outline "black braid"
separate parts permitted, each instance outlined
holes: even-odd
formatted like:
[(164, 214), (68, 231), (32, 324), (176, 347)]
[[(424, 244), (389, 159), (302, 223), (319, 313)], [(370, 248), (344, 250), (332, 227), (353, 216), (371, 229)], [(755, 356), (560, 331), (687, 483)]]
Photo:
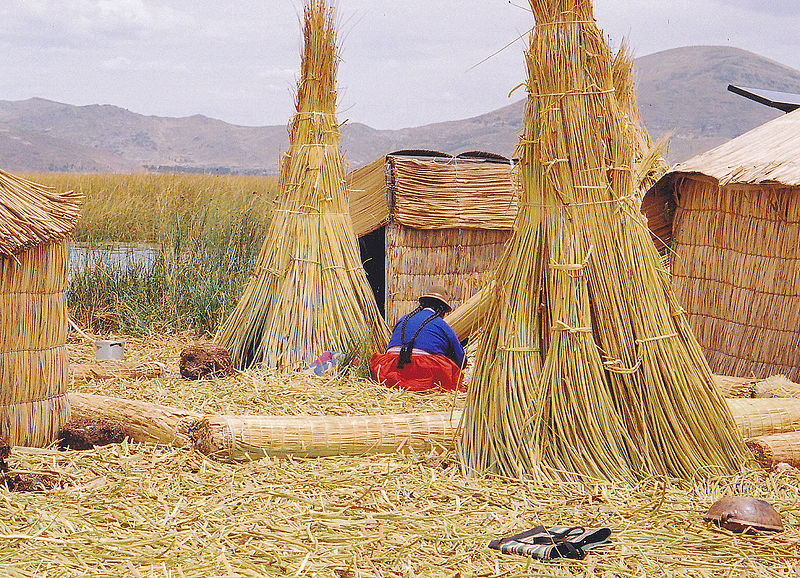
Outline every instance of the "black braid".
[[(406, 365), (411, 363), (412, 352), (416, 339), (424, 327), (430, 322), (436, 318), (442, 316), (447, 312), (447, 308), (443, 306), (438, 306), (438, 303), (433, 307), (421, 300), (420, 304), (416, 309), (406, 316), (403, 322), (401, 333), (401, 340), (402, 344), (398, 358), (397, 368), (401, 369)], [(434, 314), (429, 317), (424, 321), (411, 339), (407, 343), (405, 340), (405, 334), (406, 324), (409, 318), (425, 309), (430, 308), (434, 309)]]

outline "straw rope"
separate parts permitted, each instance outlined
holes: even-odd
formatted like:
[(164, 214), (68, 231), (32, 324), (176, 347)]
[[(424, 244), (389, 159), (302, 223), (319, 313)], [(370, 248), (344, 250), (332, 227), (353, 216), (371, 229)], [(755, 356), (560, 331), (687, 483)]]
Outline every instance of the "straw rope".
[[(490, 298), (488, 322), (481, 339), (463, 421), (461, 451), (464, 468), (470, 472), (496, 471), (508, 475), (532, 474), (543, 479), (634, 479), (655, 474), (680, 477), (735, 472), (747, 455), (730, 412), (714, 386), (712, 374), (688, 325), (638, 207), (637, 189), (643, 174), (644, 145), (642, 128), (631, 95), (630, 67), (613, 63), (608, 45), (594, 23), (575, 25), (575, 21), (594, 22), (589, 0), (530, 0), (537, 24), (528, 54), (529, 96), (519, 153), (521, 189), (516, 231), (499, 264)], [(581, 275), (551, 266), (552, 262), (566, 264), (588, 263)], [(541, 356), (514, 350), (541, 343)], [(608, 371), (600, 351), (609, 361), (626, 371)]]
[(311, 362), (324, 351), (346, 352), (358, 348), (376, 349), (384, 347), (388, 339), (388, 329), (380, 315), (361, 263), (357, 241), (349, 212), (343, 160), (339, 150), (339, 126), (335, 115), (337, 62), (333, 11), (324, 0), (308, 0), (305, 7), (304, 37), (305, 41), (297, 99), (297, 113), (291, 125), (290, 148), (282, 164), (279, 186), (282, 193), (268, 229), (255, 271), (236, 307), (217, 333), (217, 341), (229, 350), (234, 364), (240, 368), (260, 364), (284, 370), (294, 370)]

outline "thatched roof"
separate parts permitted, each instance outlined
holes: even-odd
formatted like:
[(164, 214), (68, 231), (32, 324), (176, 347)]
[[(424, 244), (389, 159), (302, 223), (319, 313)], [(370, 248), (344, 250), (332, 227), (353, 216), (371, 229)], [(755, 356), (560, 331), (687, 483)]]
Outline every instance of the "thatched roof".
[(671, 188), (676, 179), (681, 176), (703, 176), (715, 179), (721, 187), (730, 184), (775, 184), (789, 186), (800, 186), (800, 111), (796, 111), (758, 127), (707, 152), (696, 156), (675, 166), (664, 175), (653, 188), (657, 192), (665, 188)]
[(495, 154), (476, 151), (453, 156), (435, 151), (405, 150), (391, 153), (347, 175), (350, 195), (350, 211), (355, 231), (358, 236), (374, 231), (392, 220), (409, 227), (420, 229), (438, 229), (453, 228), (499, 230), (512, 230), (517, 211), (517, 192), (512, 179), (512, 164), (509, 159)]
[(73, 230), (79, 217), (81, 194), (73, 191), (62, 193), (15, 176), (0, 170), (0, 256), (10, 256), (41, 244), (48, 243), (64, 238)]

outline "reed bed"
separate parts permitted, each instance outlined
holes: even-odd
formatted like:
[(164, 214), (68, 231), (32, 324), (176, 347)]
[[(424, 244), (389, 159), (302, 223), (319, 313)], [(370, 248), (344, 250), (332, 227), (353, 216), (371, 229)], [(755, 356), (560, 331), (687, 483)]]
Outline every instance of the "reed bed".
[(384, 347), (388, 339), (388, 329), (379, 312), (363, 268), (349, 210), (343, 159), (339, 149), (339, 125), (336, 119), (336, 73), (338, 61), (333, 9), (323, 0), (310, 0), (305, 4), (304, 45), (295, 116), (290, 129), (290, 148), (283, 162), (279, 179), (281, 193), (253, 274), (237, 306), (217, 333), (217, 341), (230, 351), (234, 365), (241, 368), (262, 364), (276, 369), (293, 370), (312, 362), (324, 351), (348, 352), (360, 344), (371, 342), (373, 351)]
[(747, 453), (674, 293), (639, 208), (634, 172), (637, 156), (637, 135), (642, 130), (617, 99), (610, 48), (597, 27), (590, 0), (530, 0), (536, 26), (527, 55), (529, 97), (520, 149), (520, 179), (522, 184), (516, 230), (498, 267), (487, 326), (481, 339), (463, 423), (462, 455), (467, 472), (495, 471), (511, 476), (530, 474), (541, 480), (593, 478), (630, 481), (653, 475), (683, 477), (730, 474), (740, 469)]
[[(262, 576), (267, 575), (351, 577), (421, 576), (476, 577), (608, 576), (638, 578), (645, 576), (793, 576), (800, 572), (800, 476), (796, 470), (751, 471), (713, 482), (646, 479), (636, 485), (564, 483), (550, 486), (498, 477), (464, 478), (455, 453), (271, 459), (235, 464), (217, 462), (192, 451), (156, 445), (124, 443), (82, 452), (12, 451), (12, 471), (52, 472), (66, 481), (66, 488), (45, 493), (0, 493), (4, 506), (0, 511), (0, 572), (25, 576), (113, 575), (118, 576)], [(169, 366), (164, 376), (150, 381), (75, 384), (86, 392), (120, 394), (147, 399), (158, 397), (189, 409), (201, 405), (230, 408), (231, 413), (322, 413), (341, 411), (376, 415), (419, 407), (420, 411), (453, 407), (454, 397), (443, 394), (423, 395), (389, 391), (368, 382), (322, 379), (316, 387), (308, 378), (255, 372), (203, 383), (180, 381), (176, 362), (191, 335), (128, 340), (128, 361), (160, 360)], [(611, 528), (612, 544), (591, 552), (585, 561), (542, 563), (496, 553), (487, 547), (489, 540), (527, 529), (541, 523)], [(786, 533), (754, 537), (738, 536), (711, 527), (701, 519), (716, 498), (733, 493), (757, 496), (774, 504), (787, 527)], [(70, 354), (81, 361), (91, 357), (91, 344), (70, 342)], [(251, 395), (255, 375), (264, 396)]]
[[(52, 184), (77, 186), (87, 195), (81, 222), (75, 237), (84, 244), (77, 251), (88, 251), (87, 259), (76, 259), (67, 292), (70, 314), (79, 324), (101, 334), (119, 331), (132, 334), (145, 334), (150, 331), (183, 331), (190, 327), (212, 333), (232, 309), (240, 296), (263, 239), (263, 228), (269, 219), (274, 180), (254, 177), (161, 175), (49, 175)], [(150, 252), (146, 259), (118, 259), (108, 250), (120, 244), (133, 243), (138, 250)], [(109, 198), (113, 200), (113, 210), (108, 211)]]
[(259, 230), (268, 222), (277, 189), (277, 179), (273, 177), (261, 177), (229, 175), (133, 174), (84, 174), (49, 173), (25, 176), (59, 190), (74, 190), (81, 193), (84, 198), (79, 221), (73, 233), (73, 241), (93, 245), (108, 243), (137, 243), (159, 245), (172, 239), (176, 242), (201, 233), (209, 238), (222, 238), (231, 236), (226, 232), (245, 215)]

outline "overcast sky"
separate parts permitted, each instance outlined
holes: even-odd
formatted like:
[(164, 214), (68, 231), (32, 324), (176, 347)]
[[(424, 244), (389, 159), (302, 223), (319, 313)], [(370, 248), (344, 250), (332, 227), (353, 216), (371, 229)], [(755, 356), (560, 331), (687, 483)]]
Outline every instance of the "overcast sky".
[[(41, 97), (71, 104), (113, 104), (141, 114), (171, 116), (201, 114), (242, 125), (287, 124), (292, 114), (301, 47), (300, 28), (301, 0), (0, 0), (0, 63), (0, 101)], [(533, 26), (527, 0), (337, 0), (341, 59), (339, 74), (339, 117), (379, 128), (400, 128), (481, 115), (523, 97), (519, 91), (509, 100), (509, 92), (526, 79), (523, 61), (524, 39), (504, 48)], [(602, 29), (616, 42), (626, 36), (637, 57), (685, 45), (711, 44), (741, 47), (800, 70), (800, 2), (796, 0), (594, 0), (595, 14)]]

